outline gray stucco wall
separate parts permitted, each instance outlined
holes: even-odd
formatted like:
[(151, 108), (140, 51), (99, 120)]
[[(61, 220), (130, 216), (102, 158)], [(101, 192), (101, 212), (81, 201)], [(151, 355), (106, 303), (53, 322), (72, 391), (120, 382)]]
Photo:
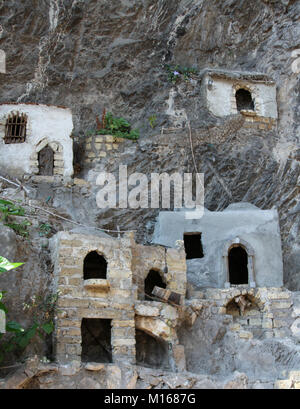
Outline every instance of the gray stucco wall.
[(254, 276), (257, 287), (281, 287), (283, 283), (283, 272), (281, 242), (277, 209), (262, 210), (248, 203), (238, 203), (231, 205), (222, 212), (211, 212), (205, 209), (204, 216), (200, 219), (185, 219), (185, 211), (171, 212), (160, 212), (156, 225), (153, 238), (153, 243), (171, 247), (174, 247), (177, 240), (183, 240), (184, 233), (193, 232), (202, 232), (202, 242), (204, 257), (199, 259), (187, 260), (187, 267), (188, 281), (198, 287), (224, 287), (227, 277), (227, 269), (223, 253), (227, 253), (226, 245), (237, 238), (249, 244), (254, 249)]

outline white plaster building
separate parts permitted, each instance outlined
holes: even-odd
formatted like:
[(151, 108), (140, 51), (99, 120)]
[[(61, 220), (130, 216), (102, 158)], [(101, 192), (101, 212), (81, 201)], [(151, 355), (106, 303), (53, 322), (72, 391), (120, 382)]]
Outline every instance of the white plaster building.
[(0, 104), (0, 170), (5, 173), (21, 176), (25, 174), (34, 175), (71, 177), (73, 174), (73, 141), (70, 136), (73, 128), (72, 115), (71, 110), (67, 108), (48, 105), (25, 103), (20, 104), (12, 103)]
[(187, 257), (187, 271), (189, 281), (197, 287), (206, 287), (225, 288), (235, 285), (244, 285), (250, 287), (281, 287), (283, 283), (283, 268), (281, 242), (278, 214), (277, 209), (262, 210), (248, 203), (238, 203), (229, 205), (223, 212), (212, 212), (205, 209), (204, 216), (199, 219), (185, 219), (185, 211), (170, 212), (172, 211), (161, 211), (155, 228), (153, 242), (165, 246), (174, 247), (177, 240), (184, 240)]
[(205, 96), (207, 107), (212, 114), (219, 117), (233, 115), (239, 112), (245, 115), (276, 119), (278, 118), (276, 95), (276, 83), (269, 77), (265, 74), (257, 73), (248, 73), (219, 70), (207, 69), (203, 71), (202, 90)]

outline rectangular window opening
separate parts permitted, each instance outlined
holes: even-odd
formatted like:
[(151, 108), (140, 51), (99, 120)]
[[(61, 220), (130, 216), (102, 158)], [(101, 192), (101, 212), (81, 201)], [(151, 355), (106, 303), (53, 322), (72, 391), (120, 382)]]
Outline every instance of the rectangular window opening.
[(112, 320), (108, 319), (91, 319), (83, 318), (81, 326), (82, 344), (82, 353), (81, 358), (83, 362), (111, 363), (112, 363), (112, 356), (111, 333), (111, 328)]
[(186, 254), (186, 259), (197, 259), (202, 258), (204, 257), (203, 250), (202, 242), (201, 238), (202, 234), (200, 233), (184, 233), (184, 243)]

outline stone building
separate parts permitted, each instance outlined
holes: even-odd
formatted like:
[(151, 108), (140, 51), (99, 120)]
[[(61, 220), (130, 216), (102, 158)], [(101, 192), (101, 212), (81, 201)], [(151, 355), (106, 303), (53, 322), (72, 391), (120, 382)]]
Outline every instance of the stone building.
[(71, 177), (73, 174), (73, 141), (70, 136), (73, 128), (72, 115), (71, 111), (67, 108), (47, 105), (28, 103), (2, 103), (0, 107), (0, 168), (2, 172), (20, 176), (26, 174), (30, 175)]
[(212, 212), (205, 210), (203, 218), (197, 219), (187, 219), (184, 212), (160, 212), (156, 226), (153, 242), (161, 245), (173, 247), (177, 240), (184, 240), (187, 254), (187, 268), (188, 280), (198, 287), (206, 287), (227, 288), (233, 285), (245, 285), (251, 287), (281, 287), (283, 283), (283, 271), (282, 254), (278, 215), (277, 210), (262, 210), (248, 203), (238, 203), (229, 205), (223, 212)]
[(276, 95), (276, 82), (266, 74), (262, 73), (248, 72), (229, 71), (218, 69), (205, 69), (202, 73), (202, 94), (208, 109), (211, 113), (218, 117), (224, 117), (241, 113), (250, 126), (257, 124), (260, 129), (271, 129), (276, 123), (278, 117)]
[[(179, 344), (176, 332), (179, 316), (178, 309), (183, 302), (186, 291), (186, 270), (184, 248), (168, 249), (158, 246), (148, 246), (137, 245), (130, 233), (122, 239), (107, 237), (88, 236), (62, 232), (54, 236), (51, 242), (53, 260), (55, 267), (55, 289), (59, 291), (58, 307), (60, 311), (57, 317), (55, 339), (57, 360), (61, 362), (80, 361), (87, 362), (116, 363), (128, 362), (132, 364), (154, 361), (154, 365), (161, 365), (164, 358), (166, 366), (172, 365), (176, 367), (182, 365), (182, 348)], [(156, 288), (160, 296), (154, 298), (152, 292)], [(168, 300), (168, 304), (160, 301), (159, 297)]]

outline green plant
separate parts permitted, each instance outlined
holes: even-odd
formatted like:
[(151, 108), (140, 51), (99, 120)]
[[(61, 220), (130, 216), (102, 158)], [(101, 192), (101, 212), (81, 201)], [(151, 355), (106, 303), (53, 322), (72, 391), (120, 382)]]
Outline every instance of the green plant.
[[(5, 257), (0, 256), (0, 274), (7, 272), (18, 267), (25, 263), (13, 263), (9, 262)], [(8, 321), (6, 324), (6, 331), (10, 332), (19, 333), (21, 334), (25, 330), (21, 327), (22, 326), (14, 321)], [(2, 301), (3, 297), (6, 292), (4, 291), (0, 291), (0, 310), (4, 311), (5, 314), (9, 313), (8, 312), (7, 308), (3, 302)], [(0, 346), (0, 361), (2, 360), (4, 356), (4, 352), (9, 350), (9, 345), (4, 344)], [(0, 333), (0, 339), (2, 338), (4, 334)]]
[(25, 220), (21, 223), (6, 223), (5, 226), (9, 227), (15, 231), (16, 233), (17, 234), (25, 238), (29, 236), (29, 233), (26, 228), (32, 224), (27, 220)]
[(131, 129), (131, 126), (128, 121), (121, 117), (119, 118), (112, 115), (109, 111), (105, 116), (106, 117), (102, 121), (104, 127), (96, 131), (97, 134), (110, 134), (114, 136), (133, 140), (137, 140), (139, 137), (139, 131), (135, 129)]
[(25, 215), (25, 211), (23, 207), (15, 205), (15, 204), (11, 202), (6, 200), (0, 199), (0, 211), (2, 214), (1, 222), (2, 221), (7, 221), (9, 215), (14, 216), (23, 216)]
[(149, 123), (152, 129), (154, 129), (156, 125), (157, 120), (157, 116), (156, 115), (152, 115), (148, 118), (149, 122)]
[(51, 225), (47, 223), (41, 223), (39, 226), (39, 235), (42, 236), (40, 237), (47, 236), (51, 233), (52, 229)]
[(178, 80), (182, 78), (186, 81), (190, 79), (192, 75), (196, 75), (198, 73), (197, 69), (193, 68), (186, 67), (182, 67), (179, 65), (171, 66), (167, 64), (166, 63), (165, 68), (168, 74), (168, 81), (174, 84), (176, 84)]
[[(14, 321), (8, 321), (6, 324), (6, 328), (7, 334), (5, 335), (11, 334), (10, 338), (0, 344), (0, 361), (2, 361), (6, 353), (16, 350), (23, 350), (37, 334), (43, 339), (48, 335), (52, 333), (54, 329), (54, 318), (56, 310), (56, 302), (58, 297), (58, 293), (47, 297), (44, 299), (41, 297), (32, 297), (30, 303), (22, 305), (24, 310), (31, 310), (33, 318), (33, 323), (26, 330), (18, 323)], [(12, 263), (3, 257), (0, 257), (0, 273), (3, 273), (18, 267), (25, 263)], [(8, 312), (6, 307), (0, 300), (0, 309), (7, 313)], [(0, 299), (1, 301), (5, 292), (0, 290)], [(0, 334), (0, 340), (4, 335), (5, 334)]]

